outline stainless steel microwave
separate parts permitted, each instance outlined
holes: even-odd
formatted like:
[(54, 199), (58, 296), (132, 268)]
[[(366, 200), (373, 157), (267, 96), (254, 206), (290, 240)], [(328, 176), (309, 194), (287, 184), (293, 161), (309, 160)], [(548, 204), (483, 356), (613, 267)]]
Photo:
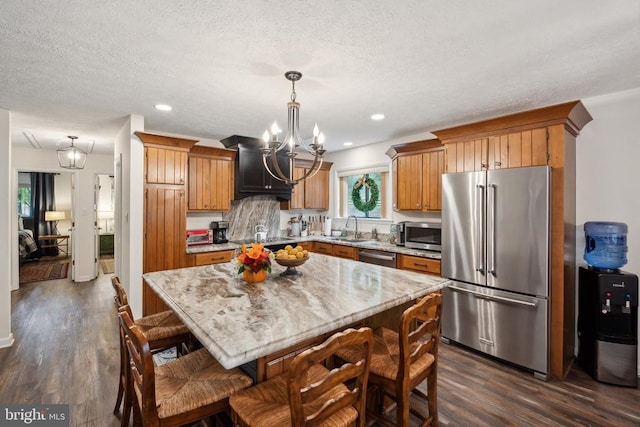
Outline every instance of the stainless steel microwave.
[(437, 222), (401, 222), (396, 225), (397, 233), (397, 245), (403, 246), (410, 248), (429, 250), (441, 252), (441, 223)]

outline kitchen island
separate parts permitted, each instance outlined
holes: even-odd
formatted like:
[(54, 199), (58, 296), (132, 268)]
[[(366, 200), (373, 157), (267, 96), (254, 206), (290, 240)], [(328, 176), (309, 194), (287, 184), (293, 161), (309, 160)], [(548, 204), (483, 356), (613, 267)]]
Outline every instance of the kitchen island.
[(312, 345), (315, 339), (322, 339), (327, 334), (358, 323), (364, 323), (373, 316), (441, 289), (450, 283), (447, 279), (316, 254), (312, 254), (309, 260), (297, 269), (304, 274), (300, 276), (279, 276), (286, 269), (273, 262), (273, 271), (263, 283), (247, 284), (237, 272), (235, 262), (147, 273), (143, 275), (144, 281), (178, 316), (207, 350), (227, 369), (257, 361), (257, 378), (263, 379), (278, 371), (277, 363), (286, 363), (285, 356), (296, 352), (299, 346)]

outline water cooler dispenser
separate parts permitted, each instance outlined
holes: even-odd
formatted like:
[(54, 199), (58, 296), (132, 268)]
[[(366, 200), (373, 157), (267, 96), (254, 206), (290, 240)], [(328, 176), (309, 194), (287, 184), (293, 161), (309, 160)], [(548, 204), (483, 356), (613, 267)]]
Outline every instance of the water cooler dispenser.
[(585, 223), (586, 246), (584, 259), (590, 264), (588, 268), (580, 267), (579, 275), (578, 337), (579, 341), (578, 362), (596, 381), (624, 386), (638, 387), (637, 361), (638, 343), (638, 276), (619, 270), (626, 262), (626, 224), (596, 222)]

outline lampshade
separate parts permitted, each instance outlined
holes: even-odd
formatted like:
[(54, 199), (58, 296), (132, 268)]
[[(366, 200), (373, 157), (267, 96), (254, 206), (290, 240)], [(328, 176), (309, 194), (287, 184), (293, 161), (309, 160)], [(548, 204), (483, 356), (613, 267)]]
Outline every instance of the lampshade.
[(64, 211), (46, 211), (45, 214), (45, 221), (56, 221), (65, 220), (66, 216)]
[(97, 214), (97, 218), (100, 219), (113, 219), (114, 217), (114, 212), (112, 211), (98, 211)]
[(69, 147), (63, 148), (57, 150), (57, 154), (60, 167), (68, 169), (82, 169), (84, 168), (87, 156), (87, 153), (79, 148), (74, 146), (74, 140), (78, 138), (75, 136), (68, 136), (71, 140), (71, 144)]

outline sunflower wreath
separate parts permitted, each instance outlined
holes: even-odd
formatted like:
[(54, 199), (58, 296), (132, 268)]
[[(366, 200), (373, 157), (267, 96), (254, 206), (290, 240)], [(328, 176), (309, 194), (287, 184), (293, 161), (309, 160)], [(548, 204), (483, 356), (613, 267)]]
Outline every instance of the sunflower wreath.
[[(356, 209), (362, 212), (367, 212), (372, 211), (376, 207), (379, 197), (379, 190), (377, 185), (374, 180), (366, 176), (364, 176), (357, 180), (352, 189), (352, 200)], [(370, 196), (368, 201), (363, 200), (360, 195), (362, 187), (368, 187), (370, 190)]]

